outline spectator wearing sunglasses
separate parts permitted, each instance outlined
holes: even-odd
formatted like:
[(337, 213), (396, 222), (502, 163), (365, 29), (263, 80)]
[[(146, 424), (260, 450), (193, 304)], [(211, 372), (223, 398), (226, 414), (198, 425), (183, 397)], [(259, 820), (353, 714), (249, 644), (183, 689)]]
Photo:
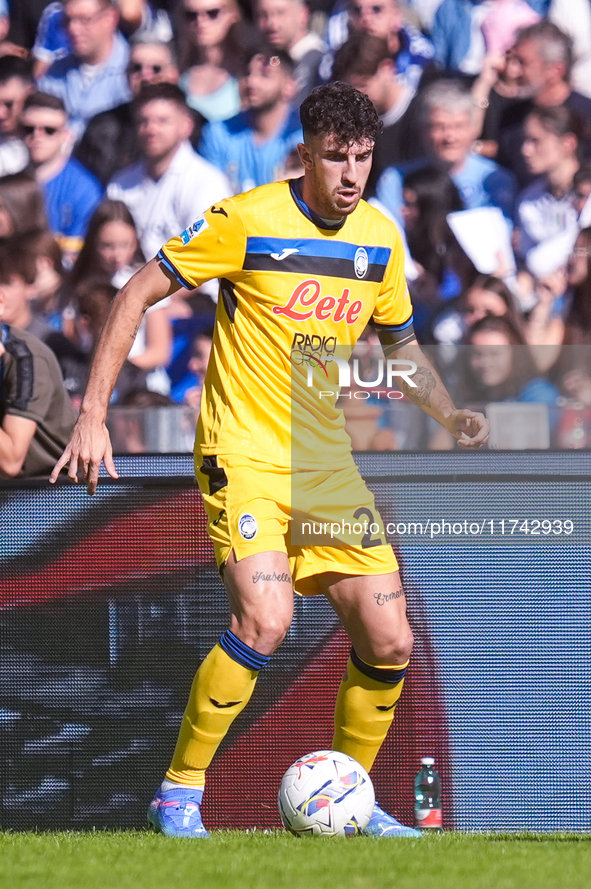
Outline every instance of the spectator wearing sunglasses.
[(39, 89), (62, 99), (70, 121), (70, 126), (75, 142), (80, 139), (89, 120), (100, 112), (115, 107), (130, 98), (130, 91), (126, 75), (129, 52), (128, 43), (118, 30), (119, 15), (112, 0), (66, 0), (63, 9), (63, 24), (71, 45), (71, 53), (53, 63), (46, 74), (38, 82)]
[[(74, 148), (74, 156), (106, 187), (116, 173), (139, 160), (141, 156), (141, 149), (137, 139), (132, 100), (97, 115), (89, 123), (81, 140)], [(154, 41), (151, 37), (136, 36), (132, 37), (127, 77), (131, 93), (135, 97), (145, 85), (157, 83), (178, 83), (179, 72), (172, 44)], [(195, 147), (199, 138), (203, 119), (194, 113), (195, 124), (191, 141)]]
[(329, 20), (327, 30), (327, 39), (329, 51), (320, 65), (320, 77), (324, 80), (330, 79), (334, 52), (353, 34), (362, 33), (387, 39), (390, 53), (396, 65), (399, 79), (416, 90), (425, 69), (432, 67), (433, 55), (433, 47), (429, 40), (415, 27), (404, 19), (403, 11), (398, 0), (347, 0), (346, 5), (337, 4), (337, 11)]
[(180, 0), (178, 8), (179, 48), (181, 75), (179, 83), (186, 95), (189, 106), (198, 112), (207, 120), (226, 120), (237, 114), (241, 107), (238, 79), (248, 58), (249, 48), (256, 39), (255, 29), (242, 19), (240, 9), (236, 0)]
[(67, 115), (62, 100), (49, 94), (35, 91), (26, 99), (21, 117), (23, 136), (37, 180), (43, 191), (49, 227), (63, 250), (65, 267), (72, 265), (82, 245), (89, 219), (102, 198), (102, 189), (97, 180), (76, 160), (69, 157), (71, 138)]

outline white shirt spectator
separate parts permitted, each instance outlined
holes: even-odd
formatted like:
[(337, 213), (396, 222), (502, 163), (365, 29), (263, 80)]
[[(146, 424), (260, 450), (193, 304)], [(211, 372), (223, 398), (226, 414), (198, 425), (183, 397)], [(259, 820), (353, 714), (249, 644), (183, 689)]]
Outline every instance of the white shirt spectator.
[(516, 211), (517, 256), (524, 257), (535, 246), (554, 237), (576, 225), (578, 215), (573, 203), (573, 193), (569, 192), (561, 197), (556, 197), (549, 191), (546, 177), (539, 177), (518, 196)]
[(193, 223), (200, 213), (232, 193), (226, 175), (195, 153), (188, 142), (183, 142), (178, 149), (168, 169), (157, 181), (148, 174), (145, 162), (140, 161), (117, 174), (107, 188), (107, 194), (109, 198), (123, 201), (128, 207), (135, 221), (141, 246), (145, 256), (149, 259), (155, 256), (163, 244), (171, 237), (176, 236)]

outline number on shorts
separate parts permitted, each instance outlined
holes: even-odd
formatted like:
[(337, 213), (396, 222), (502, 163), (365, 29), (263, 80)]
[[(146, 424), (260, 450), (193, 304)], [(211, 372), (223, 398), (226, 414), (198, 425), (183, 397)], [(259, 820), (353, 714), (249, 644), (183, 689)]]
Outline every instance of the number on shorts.
[(361, 542), (362, 548), (370, 548), (375, 546), (382, 545), (383, 541), (380, 537), (372, 538), (372, 527), (375, 523), (373, 514), (367, 507), (360, 507), (354, 514), (354, 518), (359, 519), (366, 518), (368, 523), (368, 530), (364, 535)]

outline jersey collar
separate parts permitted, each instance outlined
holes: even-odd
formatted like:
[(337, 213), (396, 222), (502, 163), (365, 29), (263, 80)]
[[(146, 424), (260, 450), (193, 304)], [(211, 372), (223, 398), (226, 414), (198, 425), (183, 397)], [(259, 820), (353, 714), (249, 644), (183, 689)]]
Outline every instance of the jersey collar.
[(319, 228), (332, 231), (336, 231), (342, 228), (346, 221), (346, 217), (329, 223), (313, 211), (304, 201), (302, 195), (302, 188), (303, 176), (302, 178), (289, 180), (289, 186), (292, 197), (298, 208), (311, 222)]

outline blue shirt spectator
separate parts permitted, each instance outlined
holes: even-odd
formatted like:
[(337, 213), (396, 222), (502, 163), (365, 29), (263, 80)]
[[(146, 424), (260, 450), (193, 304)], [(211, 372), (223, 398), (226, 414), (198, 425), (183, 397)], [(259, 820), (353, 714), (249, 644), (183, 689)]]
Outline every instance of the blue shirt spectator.
[(209, 122), (204, 129), (199, 149), (200, 154), (227, 174), (235, 194), (278, 179), (287, 156), (303, 138), (298, 114), (290, 102), (296, 87), (292, 76), (293, 64), (286, 52), (277, 49), (277, 54), (269, 57), (257, 53), (251, 60), (247, 72), (240, 83), (249, 109), (226, 121)]
[(472, 143), (477, 134), (478, 125), (470, 93), (461, 83), (454, 81), (438, 81), (427, 88), (422, 97), (422, 111), (425, 127), (426, 159), (403, 168), (388, 168), (381, 176), (376, 188), (376, 196), (397, 219), (401, 219), (403, 173), (435, 162), (447, 171), (460, 193), (466, 209), (495, 206), (500, 208), (507, 219), (511, 222), (515, 195), (515, 183), (512, 175), (490, 159), (474, 154), (471, 149)]
[[(63, 20), (63, 3), (58, 0), (53, 1), (44, 10), (39, 23), (36, 39), (32, 52), (35, 59), (48, 67), (59, 58), (63, 58), (71, 52), (71, 45)], [(164, 43), (170, 42), (173, 37), (170, 21), (166, 12), (161, 9), (156, 10), (148, 3), (144, 3), (142, 7), (142, 17), (139, 26), (133, 29), (133, 39), (151, 39)], [(7, 1), (0, 0), (0, 4)]]
[(77, 253), (81, 247), (88, 225), (89, 220), (102, 198), (102, 189), (97, 179), (91, 174), (76, 160), (71, 158), (57, 175), (42, 184), (49, 225), (65, 253)]
[(258, 142), (256, 133), (253, 129), (249, 112), (243, 112), (227, 121), (209, 122), (204, 129), (199, 151), (202, 156), (225, 172), (229, 179), (234, 192), (238, 193), (275, 180), (280, 174), (283, 165), (290, 152), (303, 138), (299, 117), (295, 109), (290, 111), (285, 121), (271, 137), (263, 142)]
[(78, 161), (69, 158), (68, 149), (71, 139), (63, 103), (59, 98), (45, 93), (37, 92), (29, 96), (25, 102), (21, 118), (24, 139), (37, 180), (43, 191), (49, 227), (64, 251), (65, 265), (71, 264), (82, 244), (90, 217), (101, 200), (102, 192), (100, 184)]
[[(499, 207), (508, 221), (512, 219), (515, 191), (514, 181), (510, 174), (492, 160), (470, 153), (459, 169), (450, 171), (450, 176), (457, 188), (463, 200), (465, 209), (473, 209), (481, 207)], [(402, 222), (401, 208), (403, 204), (402, 185), (405, 174), (427, 165), (430, 161), (419, 161), (398, 168), (392, 167), (386, 169), (378, 181), (376, 189), (376, 196), (396, 219)]]
[[(132, 97), (126, 75), (129, 53), (128, 44), (117, 30), (118, 16), (115, 7), (109, 1), (106, 5), (99, 0), (68, 0), (64, 5), (64, 26), (72, 47), (69, 54), (53, 63), (46, 74), (39, 81), (39, 88), (43, 91), (59, 97), (63, 100), (70, 121), (70, 125), (76, 141), (80, 138), (87, 123), (94, 115), (123, 103)], [(89, 3), (93, 11), (91, 15), (88, 11)]]

